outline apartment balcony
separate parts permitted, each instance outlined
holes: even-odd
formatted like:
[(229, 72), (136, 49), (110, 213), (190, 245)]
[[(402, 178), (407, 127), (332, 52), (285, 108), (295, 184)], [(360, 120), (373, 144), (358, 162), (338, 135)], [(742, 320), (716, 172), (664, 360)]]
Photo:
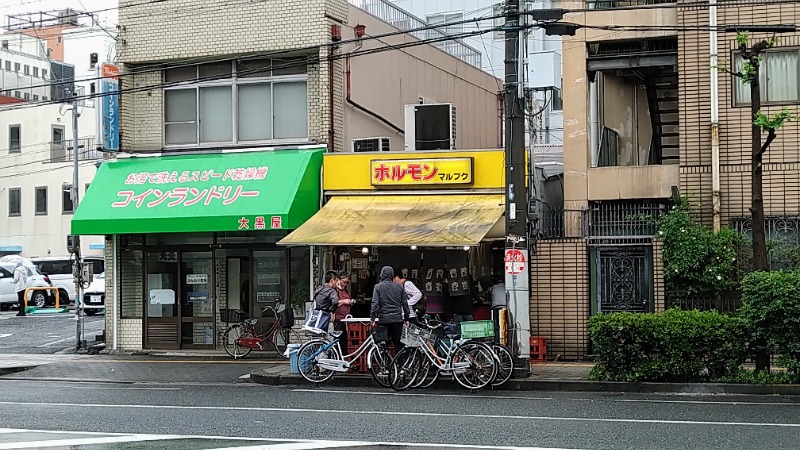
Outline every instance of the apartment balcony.
[[(94, 138), (79, 138), (78, 157), (79, 161), (87, 161), (107, 159), (113, 158), (113, 154), (106, 152), (98, 151)], [(50, 157), (48, 162), (54, 163), (59, 162), (70, 162), (74, 160), (73, 146), (73, 140), (64, 140), (62, 141), (53, 141), (50, 145)]]
[(667, 4), (676, 4), (678, 0), (587, 0), (586, 3), (589, 8), (594, 9), (609, 9), (622, 8), (646, 6), (653, 5), (653, 6)]

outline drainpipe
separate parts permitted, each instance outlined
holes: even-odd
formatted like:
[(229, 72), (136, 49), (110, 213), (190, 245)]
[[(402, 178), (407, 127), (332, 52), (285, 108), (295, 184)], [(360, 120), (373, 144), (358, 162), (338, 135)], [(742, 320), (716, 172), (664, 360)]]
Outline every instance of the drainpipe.
[(329, 120), (328, 143), (328, 152), (334, 152), (334, 139), (335, 135), (334, 126), (334, 58), (333, 58), (335, 47), (330, 47), (328, 59), (328, 72), (329, 78), (328, 82), (329, 86)]
[(717, 4), (716, 0), (709, 0), (710, 54), (711, 112), (711, 131), (712, 153), (712, 200), (713, 228), (715, 232), (721, 230), (721, 201), (720, 178), (720, 158), (719, 135), (719, 116), (718, 61), (717, 24)]
[(599, 151), (599, 135), (598, 86), (597, 73), (590, 74), (589, 105), (589, 116), (590, 126), (589, 141), (591, 160), (591, 167), (598, 167)]

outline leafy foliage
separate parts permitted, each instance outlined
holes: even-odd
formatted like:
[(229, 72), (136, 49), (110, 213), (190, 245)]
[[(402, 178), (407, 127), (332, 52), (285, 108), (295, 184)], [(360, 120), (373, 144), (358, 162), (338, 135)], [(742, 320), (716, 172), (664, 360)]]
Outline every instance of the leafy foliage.
[(759, 110), (756, 114), (754, 124), (760, 127), (764, 130), (777, 130), (786, 122), (797, 120), (795, 115), (788, 107), (784, 107), (780, 112), (776, 113), (771, 117)]
[(794, 376), (800, 376), (800, 272), (774, 271), (776, 272), (754, 272), (745, 276), (741, 283), (742, 295), (742, 307), (739, 312), (739, 316), (746, 324), (753, 343), (754, 350), (760, 350), (781, 355), (781, 362)]
[(700, 298), (710, 298), (725, 294), (736, 288), (737, 270), (736, 262), (738, 235), (735, 231), (726, 228), (716, 233), (712, 230), (694, 222), (689, 212), (688, 204), (685, 200), (659, 219), (658, 234), (663, 243), (663, 257), (666, 294), (670, 300), (677, 301)]
[(709, 380), (736, 374), (746, 355), (745, 327), (740, 319), (715, 312), (687, 311), (672, 309), (664, 312), (647, 314), (635, 313), (616, 313), (592, 316), (589, 323), (590, 333), (596, 358), (596, 364), (590, 376), (597, 380), (638, 382), (647, 381), (674, 382), (691, 382)]

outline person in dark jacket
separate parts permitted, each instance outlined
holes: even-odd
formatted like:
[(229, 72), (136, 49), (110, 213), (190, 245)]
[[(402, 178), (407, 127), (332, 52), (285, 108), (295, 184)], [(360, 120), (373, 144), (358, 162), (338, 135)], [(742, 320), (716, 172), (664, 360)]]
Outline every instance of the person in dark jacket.
[[(337, 272), (332, 270), (325, 273), (324, 279), (324, 283), (316, 288), (313, 295), (314, 303), (314, 309), (327, 312), (332, 316), (340, 304), (339, 295), (337, 288), (339, 281), (339, 276)], [(324, 331), (328, 331), (326, 328)]]
[(394, 282), (394, 270), (390, 266), (386, 266), (381, 269), (378, 283), (373, 290), (371, 313), (371, 318), (374, 324), (379, 324), (386, 327), (389, 335), (397, 351), (402, 347), (401, 338), (403, 323), (409, 319), (410, 313), (407, 297), (402, 285)]

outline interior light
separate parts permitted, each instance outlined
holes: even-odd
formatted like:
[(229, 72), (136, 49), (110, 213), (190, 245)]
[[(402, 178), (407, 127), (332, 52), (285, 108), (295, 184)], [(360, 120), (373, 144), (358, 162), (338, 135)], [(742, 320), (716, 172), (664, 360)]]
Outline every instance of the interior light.
[(369, 253), (369, 249), (368, 247), (364, 247), (361, 249), (361, 253), (364, 255), (368, 255)]

